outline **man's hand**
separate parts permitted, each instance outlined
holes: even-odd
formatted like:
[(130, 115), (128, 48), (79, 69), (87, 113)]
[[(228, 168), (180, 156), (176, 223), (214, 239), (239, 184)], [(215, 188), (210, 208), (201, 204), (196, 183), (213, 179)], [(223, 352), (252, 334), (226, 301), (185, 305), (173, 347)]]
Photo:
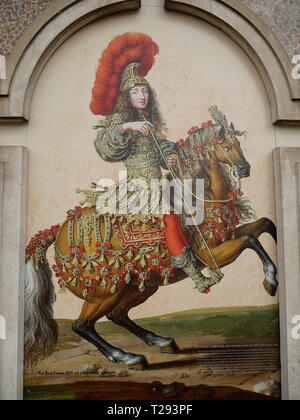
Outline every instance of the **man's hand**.
[(150, 132), (149, 127), (154, 128), (153, 125), (149, 122), (145, 122), (132, 122), (124, 123), (123, 126), (123, 131), (126, 132), (131, 131), (138, 132), (145, 136), (148, 136)]
[(168, 166), (171, 168), (175, 167), (177, 164), (177, 160), (179, 159), (175, 156), (170, 156), (167, 160)]

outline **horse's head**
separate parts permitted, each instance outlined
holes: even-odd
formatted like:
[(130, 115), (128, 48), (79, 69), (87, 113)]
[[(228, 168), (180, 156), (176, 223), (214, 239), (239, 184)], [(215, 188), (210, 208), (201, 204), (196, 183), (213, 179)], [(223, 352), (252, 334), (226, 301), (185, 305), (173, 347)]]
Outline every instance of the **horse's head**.
[(219, 162), (228, 166), (236, 178), (240, 179), (250, 176), (251, 166), (247, 161), (242, 150), (241, 145), (237, 137), (245, 133), (237, 130), (236, 131), (232, 123), (229, 127), (224, 113), (223, 115), (216, 106), (208, 109), (216, 123), (209, 121), (202, 124), (201, 127), (192, 127), (188, 132), (188, 136), (185, 140), (181, 139), (178, 143), (178, 148), (183, 168), (185, 168), (187, 173), (192, 173), (197, 176), (198, 172), (203, 170), (203, 168), (210, 159), (214, 158)]
[(240, 142), (236, 136), (233, 131), (227, 134), (225, 134), (222, 127), (217, 126), (216, 129), (220, 131), (219, 140), (214, 146), (214, 150), (213, 153), (218, 161), (223, 163), (229, 165), (235, 176), (237, 179), (245, 178), (250, 176), (251, 167), (244, 155)]

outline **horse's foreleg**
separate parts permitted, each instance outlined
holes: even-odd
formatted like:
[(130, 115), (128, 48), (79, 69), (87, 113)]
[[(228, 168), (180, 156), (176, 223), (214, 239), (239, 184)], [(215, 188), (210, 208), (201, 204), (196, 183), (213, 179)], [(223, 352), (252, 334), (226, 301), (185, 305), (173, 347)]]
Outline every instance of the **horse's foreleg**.
[(163, 353), (174, 353), (178, 351), (177, 343), (172, 339), (159, 336), (139, 326), (129, 318), (128, 313), (131, 309), (138, 306), (143, 303), (158, 290), (158, 286), (148, 286), (143, 293), (140, 291), (137, 286), (132, 285), (131, 287), (121, 301), (107, 317), (109, 319), (115, 323), (125, 328), (145, 342), (148, 346), (158, 346)]
[(104, 301), (99, 303), (91, 303), (85, 302), (83, 306), (81, 314), (78, 320), (73, 325), (73, 331), (92, 344), (110, 361), (114, 363), (123, 362), (131, 369), (142, 370), (148, 368), (148, 363), (146, 359), (143, 355), (138, 355), (130, 353), (127, 353), (120, 349), (113, 346), (103, 339), (96, 331), (95, 326), (96, 321), (103, 317), (113, 309), (115, 305), (113, 305), (109, 302)]
[(278, 287), (278, 283), (276, 279), (277, 275), (277, 269), (275, 265), (270, 257), (263, 247), (258, 239), (253, 236), (250, 236), (249, 241), (249, 248), (255, 251), (260, 258), (262, 262), (265, 274), (264, 286), (267, 293), (271, 296), (275, 296)]
[[(227, 241), (221, 245), (212, 249), (211, 251), (219, 267), (224, 267), (234, 262), (241, 254), (245, 249), (251, 249), (255, 251), (259, 257), (261, 259), (266, 277), (265, 276), (264, 286), (267, 293), (272, 296), (275, 296), (278, 285), (276, 278), (277, 272), (275, 265), (257, 238), (254, 236), (248, 234), (236, 239)], [(207, 262), (212, 260), (208, 252), (202, 254)]]
[(277, 243), (277, 232), (276, 227), (272, 221), (270, 219), (266, 218), (262, 218), (257, 221), (253, 223), (249, 223), (242, 226), (237, 229), (235, 235), (238, 239), (239, 238), (245, 235), (252, 235), (257, 238), (258, 238), (264, 233), (269, 233)]

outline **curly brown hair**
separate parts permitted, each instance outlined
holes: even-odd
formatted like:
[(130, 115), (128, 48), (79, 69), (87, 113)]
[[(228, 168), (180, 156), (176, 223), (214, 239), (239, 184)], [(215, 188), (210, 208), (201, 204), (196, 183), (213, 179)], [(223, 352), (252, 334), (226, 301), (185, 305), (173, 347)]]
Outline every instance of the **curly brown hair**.
[[(165, 138), (167, 131), (168, 131), (161, 113), (159, 105), (155, 91), (148, 85), (149, 93), (149, 101), (146, 109), (145, 110), (147, 113), (147, 119), (152, 123), (155, 128), (156, 135), (159, 135), (160, 138)], [(125, 122), (141, 121), (141, 117), (138, 111), (132, 105), (130, 99), (129, 90), (124, 90), (126, 91), (121, 92), (117, 100), (113, 113), (117, 113), (121, 114)]]

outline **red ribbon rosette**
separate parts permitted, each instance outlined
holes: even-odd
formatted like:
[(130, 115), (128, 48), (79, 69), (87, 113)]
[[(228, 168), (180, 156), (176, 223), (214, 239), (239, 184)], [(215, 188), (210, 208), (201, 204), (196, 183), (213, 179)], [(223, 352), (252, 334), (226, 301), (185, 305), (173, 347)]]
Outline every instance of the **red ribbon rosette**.
[(146, 281), (150, 279), (150, 275), (151, 275), (149, 271), (141, 270), (139, 270), (138, 273), (138, 280), (140, 284), (139, 287), (139, 289), (142, 293), (145, 289)]
[(124, 280), (126, 284), (129, 284), (131, 282), (131, 278), (130, 274), (132, 273), (136, 273), (136, 270), (137, 262), (134, 261), (132, 262), (127, 261), (123, 263), (122, 266), (121, 272)]
[(183, 140), (185, 139), (181, 139), (175, 144), (177, 144), (177, 148), (179, 149), (182, 148), (187, 147), (188, 144), (187, 141)]
[(111, 266), (108, 264), (102, 264), (96, 268), (96, 271), (98, 275), (99, 281), (101, 278), (101, 287), (105, 288), (107, 285), (108, 284), (111, 271)]
[(106, 261), (106, 256), (110, 255), (110, 251), (112, 248), (112, 244), (109, 242), (101, 243), (103, 242), (96, 242), (96, 248), (97, 246), (96, 252), (100, 257), (100, 261), (101, 263), (105, 263)]
[(75, 209), (71, 209), (67, 211), (67, 216), (68, 220), (74, 220), (76, 218), (80, 218), (82, 214), (82, 208), (80, 206), (76, 206)]
[(71, 257), (75, 259), (74, 261), (78, 266), (79, 262), (79, 258), (83, 257), (85, 253), (85, 249), (83, 245), (81, 244), (77, 244), (79, 245), (71, 245), (69, 248), (71, 252)]
[(71, 272), (72, 276), (76, 278), (80, 278), (82, 275), (84, 271), (84, 268), (83, 267), (79, 265), (74, 265), (76, 266), (72, 267)]
[(170, 278), (174, 276), (174, 267), (172, 266), (165, 266), (167, 267), (162, 267), (161, 272), (160, 274), (164, 281), (163, 285), (165, 286), (170, 284), (169, 283)]
[(98, 280), (97, 282), (96, 278), (87, 277), (83, 279), (82, 279), (81, 283), (81, 287), (84, 289), (96, 289), (98, 285)]
[(148, 260), (149, 267), (153, 270), (160, 270), (163, 265), (163, 261), (161, 257), (157, 255), (156, 255), (152, 257)]
[(54, 264), (52, 267), (53, 271), (55, 272), (55, 276), (58, 277), (62, 277), (63, 275), (63, 268), (62, 264)]

